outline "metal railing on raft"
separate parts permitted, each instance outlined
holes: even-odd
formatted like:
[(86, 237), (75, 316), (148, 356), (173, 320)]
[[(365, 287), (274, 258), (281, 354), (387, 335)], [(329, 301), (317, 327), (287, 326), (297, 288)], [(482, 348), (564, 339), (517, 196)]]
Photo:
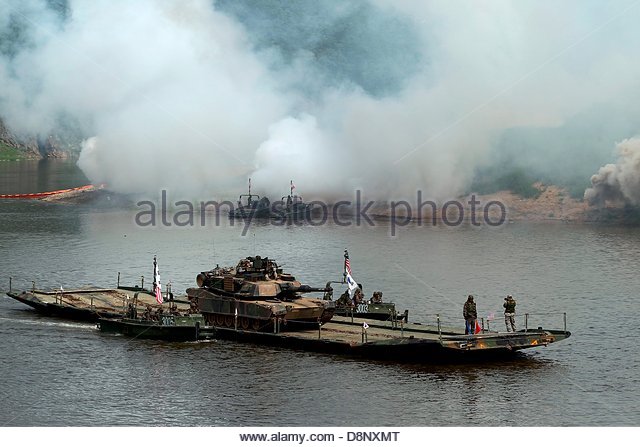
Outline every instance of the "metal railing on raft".
[[(564, 332), (567, 332), (567, 312), (537, 312), (535, 313), (515, 314), (514, 317), (516, 320), (519, 319), (524, 322), (524, 331), (526, 332), (534, 328), (530, 328), (529, 325), (531, 321), (531, 317), (548, 316), (557, 316), (562, 315), (562, 327)], [(491, 331), (490, 324), (495, 321), (503, 321), (503, 314), (502, 316), (491, 318), (481, 318), (481, 327), (483, 332), (487, 331)], [(535, 330), (539, 330), (542, 326), (538, 326)], [(486, 322), (486, 329), (485, 326), (485, 320)]]
[[(36, 281), (31, 280), (27, 280), (24, 278), (17, 278), (22, 280), (21, 282), (31, 282), (30, 292), (36, 292)], [(9, 276), (9, 285), (8, 292), (11, 293), (13, 292), (14, 278), (13, 276)], [(140, 278), (140, 285), (132, 286), (135, 288), (144, 289), (144, 274)], [(121, 278), (121, 273), (117, 271), (117, 279), (116, 288), (120, 288)], [(24, 288), (20, 290), (25, 290)]]
[[(544, 329), (547, 330), (560, 330), (567, 332), (567, 312), (540, 312), (528, 313), (514, 315), (516, 317), (516, 331), (527, 331)], [(464, 331), (464, 322), (461, 318), (449, 317), (439, 313), (437, 314), (421, 314), (422, 322), (418, 323), (422, 328), (431, 330), (436, 333), (441, 340), (443, 336), (454, 335), (458, 335)], [(493, 317), (482, 317), (477, 320), (480, 327), (480, 333), (502, 332), (506, 332), (504, 314)], [(561, 324), (558, 320), (554, 320), (556, 324), (548, 318), (544, 321), (540, 321), (540, 316), (552, 316), (561, 317)], [(542, 325), (538, 324), (532, 325), (532, 322), (541, 323), (545, 323)]]
[[(49, 295), (53, 295), (56, 304), (74, 306), (73, 303), (63, 300), (66, 294), (88, 292), (105, 291), (111, 289), (79, 290), (64, 290), (63, 287), (52, 289), (49, 291), (38, 290), (36, 287), (36, 281), (32, 280), (27, 280), (23, 278), (17, 278), (22, 280), (19, 283), (31, 283), (31, 288), (17, 289), (18, 290), (28, 290), (33, 293), (38, 292), (44, 293)], [(9, 287), (6, 293), (14, 293), (14, 276), (9, 276)], [(165, 301), (169, 301), (171, 294), (171, 287), (168, 283), (168, 290), (164, 293)], [(141, 286), (135, 285), (136, 289), (144, 290), (144, 276), (141, 276)], [(128, 295), (123, 298), (122, 306), (125, 310), (129, 299)], [(90, 306), (93, 310), (94, 306), (94, 298), (91, 294), (90, 299)], [(117, 283), (117, 288), (120, 288), (120, 272), (118, 272)]]

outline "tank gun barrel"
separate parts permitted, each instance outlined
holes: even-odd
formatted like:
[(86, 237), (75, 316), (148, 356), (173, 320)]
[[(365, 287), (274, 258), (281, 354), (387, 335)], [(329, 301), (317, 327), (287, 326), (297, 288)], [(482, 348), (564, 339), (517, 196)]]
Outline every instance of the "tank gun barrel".
[(312, 287), (303, 283), (299, 286), (294, 285), (285, 283), (286, 284), (281, 284), (281, 294), (290, 295), (298, 293), (324, 292), (323, 293), (331, 292), (334, 290), (330, 286), (326, 287)]
[(301, 285), (299, 289), (299, 293), (320, 292), (329, 292), (333, 290), (331, 287), (312, 287), (308, 285)]

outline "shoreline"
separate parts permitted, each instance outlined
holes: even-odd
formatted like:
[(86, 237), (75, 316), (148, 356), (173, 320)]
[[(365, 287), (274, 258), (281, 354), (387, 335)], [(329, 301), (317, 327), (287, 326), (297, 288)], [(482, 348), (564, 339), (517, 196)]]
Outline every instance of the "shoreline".
[[(504, 220), (501, 224), (521, 222), (572, 223), (607, 223), (640, 225), (640, 211), (622, 206), (611, 205), (603, 207), (591, 206), (587, 202), (570, 197), (565, 189), (552, 185), (539, 185), (540, 195), (535, 198), (524, 198), (509, 191), (481, 195), (471, 194), (465, 197), (458, 197), (458, 204), (468, 204), (469, 197), (473, 197), (480, 203), (500, 202), (506, 211)], [(58, 191), (24, 194), (8, 194), (0, 196), (0, 200), (37, 200), (43, 202), (73, 205), (85, 204), (89, 205), (106, 197), (116, 199), (115, 203), (119, 203), (123, 209), (129, 208), (136, 209), (136, 204), (128, 195), (113, 192), (103, 187), (87, 185)], [(434, 215), (428, 212), (415, 216), (395, 212), (388, 203), (374, 205), (368, 212), (368, 217), (375, 221), (395, 221), (399, 227), (417, 223), (422, 226), (481, 226), (472, 221), (475, 216), (468, 205), (461, 209), (463, 216), (458, 215), (458, 208), (444, 216), (439, 208)], [(496, 209), (491, 209), (484, 217), (495, 222), (501, 217)], [(346, 209), (337, 214), (341, 217), (356, 216), (355, 210)], [(182, 210), (170, 207), (165, 211), (171, 214)], [(199, 206), (194, 206), (195, 214), (200, 214)], [(226, 212), (218, 210), (216, 214), (225, 215)], [(455, 225), (450, 224), (455, 220)]]

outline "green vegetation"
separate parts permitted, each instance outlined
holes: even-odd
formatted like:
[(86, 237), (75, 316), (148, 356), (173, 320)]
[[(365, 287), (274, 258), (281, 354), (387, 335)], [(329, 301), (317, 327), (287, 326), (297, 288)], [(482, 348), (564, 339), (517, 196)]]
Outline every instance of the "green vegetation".
[(493, 167), (485, 170), (476, 174), (474, 181), (471, 186), (471, 191), (481, 194), (489, 194), (504, 190), (508, 190), (525, 198), (536, 198), (540, 195), (541, 191), (532, 185), (541, 180), (534, 177), (522, 168), (511, 168), (506, 170)]
[(19, 160), (27, 158), (24, 153), (13, 147), (0, 142), (0, 161), (12, 161)]
[(568, 192), (570, 197), (576, 199), (583, 199), (585, 190), (591, 186), (590, 181), (583, 179), (571, 179), (559, 185), (566, 188)]

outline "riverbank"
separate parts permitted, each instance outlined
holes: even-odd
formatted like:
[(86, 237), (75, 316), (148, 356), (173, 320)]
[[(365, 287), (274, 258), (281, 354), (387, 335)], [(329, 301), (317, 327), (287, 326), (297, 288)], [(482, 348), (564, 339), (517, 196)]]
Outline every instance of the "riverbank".
[(8, 145), (4, 143), (0, 142), (0, 162), (9, 161), (14, 161), (34, 159), (36, 158), (31, 155), (33, 154), (27, 152), (21, 151), (14, 147)]

